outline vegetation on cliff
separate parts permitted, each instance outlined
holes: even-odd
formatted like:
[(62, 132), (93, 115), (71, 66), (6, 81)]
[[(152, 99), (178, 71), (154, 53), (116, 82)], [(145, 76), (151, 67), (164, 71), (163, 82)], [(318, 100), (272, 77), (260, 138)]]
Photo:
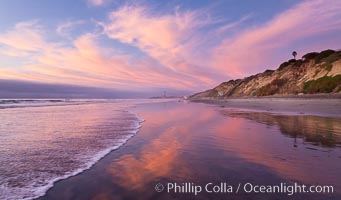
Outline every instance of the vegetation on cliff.
[(304, 93), (310, 93), (308, 94), (317, 93), (328, 93), (332, 92), (336, 89), (338, 89), (334, 92), (340, 92), (341, 90), (341, 75), (337, 75), (333, 77), (327, 76), (322, 77), (316, 80), (312, 80), (304, 83), (303, 89)]

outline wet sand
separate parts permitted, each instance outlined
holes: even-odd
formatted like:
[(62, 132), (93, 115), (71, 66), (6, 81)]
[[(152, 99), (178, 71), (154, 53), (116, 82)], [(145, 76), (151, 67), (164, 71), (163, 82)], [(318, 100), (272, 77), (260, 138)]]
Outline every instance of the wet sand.
[(246, 109), (259, 111), (274, 112), (278, 113), (299, 114), (313, 115), (324, 116), (332, 116), (341, 117), (341, 97), (319, 98), (318, 96), (313, 98), (306, 98), (297, 96), (297, 97), (286, 98), (274, 97), (252, 98), (238, 98), (216, 99), (201, 99), (191, 100), (194, 102), (198, 102), (218, 105), (230, 108)]
[[(123, 146), (107, 155), (91, 168), (80, 174), (58, 182), (41, 199), (94, 199), (224, 199), (341, 199), (341, 172), (341, 118), (303, 115), (281, 115), (262, 112), (253, 112), (217, 107), (205, 104), (191, 103), (173, 101), (168, 102), (139, 105), (132, 110), (145, 120), (138, 134), (131, 139)], [(202, 192), (196, 196), (193, 194), (156, 192), (154, 188), (157, 183), (161, 183), (165, 185), (170, 182), (182, 183), (188, 182), (203, 186), (210, 182), (217, 184), (225, 182), (235, 187), (240, 183), (244, 184), (248, 182), (260, 185), (276, 185), (282, 182), (289, 184), (296, 182), (311, 185), (334, 185), (335, 194), (295, 194), (291, 196), (284, 194), (259, 194), (242, 192), (237, 193), (208, 193)]]

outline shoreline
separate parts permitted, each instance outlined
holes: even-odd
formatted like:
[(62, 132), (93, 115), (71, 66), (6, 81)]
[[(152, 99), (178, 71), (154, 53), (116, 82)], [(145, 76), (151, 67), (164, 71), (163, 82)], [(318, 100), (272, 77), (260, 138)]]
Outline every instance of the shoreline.
[(280, 98), (299, 99), (341, 99), (341, 93), (317, 93), (315, 94), (300, 94), (294, 95), (296, 94), (286, 95), (279, 95), (261, 96), (250, 96), (232, 97), (210, 97), (192, 98), (194, 99), (189, 98), (189, 100), (193, 100), (210, 99), (267, 99), (276, 98), (274, 99)]
[(324, 95), (305, 96), (278, 96), (256, 97), (225, 98), (211, 98), (189, 99), (190, 102), (210, 104), (233, 109), (240, 109), (258, 111), (268, 112), (275, 113), (283, 113), (299, 115), (312, 115), (330, 117), (341, 117), (341, 96), (337, 95), (326, 96)]
[[(299, 153), (315, 146), (308, 141), (304, 143), (301, 137), (296, 138), (299, 148), (292, 147), (294, 139), (288, 136), (279, 129), (259, 123), (255, 124), (256, 118), (251, 121), (241, 115), (237, 118), (226, 115), (224, 109), (215, 109), (207, 105), (175, 101), (151, 104), (144, 104), (134, 107), (131, 111), (145, 120), (139, 132), (120, 148), (107, 154), (90, 168), (74, 176), (58, 181), (44, 195), (36, 200), (55, 199), (142, 199), (185, 199), (194, 198), (193, 194), (176, 194), (172, 192), (156, 192), (154, 188), (155, 184), (160, 183), (174, 182), (181, 183), (187, 181), (203, 184), (209, 182), (220, 182), (227, 181), (233, 185), (248, 180), (252, 180), (260, 184), (272, 184), (292, 180), (296, 180), (311, 183), (316, 179), (311, 180), (304, 174), (314, 174), (321, 170), (317, 160), (308, 158)], [(321, 157), (326, 153), (318, 150), (308, 150), (313, 156), (318, 156), (325, 163), (323, 167), (328, 169), (333, 178), (335, 168), (333, 160), (337, 152), (332, 151), (328, 157)], [(317, 200), (340, 195), (336, 193), (331, 195), (321, 195), (297, 194), (294, 199), (302, 199), (302, 197)], [(263, 120), (268, 118), (268, 124), (273, 124), (273, 120), (280, 120), (285, 126), (292, 127), (291, 122), (297, 122), (295, 117), (288, 120), (273, 118), (267, 115), (260, 115)], [(202, 199), (225, 198), (227, 194), (214, 194), (202, 193), (198, 198)], [(233, 199), (255, 199), (255, 195), (237, 194), (230, 194)], [(316, 118), (299, 118), (304, 121), (303, 126), (309, 126)], [(316, 177), (328, 182), (335, 179), (323, 176), (324, 177)], [(253, 157), (256, 148), (259, 157)], [(253, 176), (261, 171), (262, 177)], [(248, 132), (251, 128), (256, 131), (252, 133)], [(236, 127), (227, 132), (232, 125)], [(278, 199), (287, 199), (285, 195)], [(302, 159), (306, 162), (295, 162)], [(267, 143), (278, 145), (263, 145)], [(260, 136), (261, 140), (254, 140)], [(278, 197), (274, 194), (269, 197)], [(292, 154), (299, 157), (293, 158)], [(332, 121), (333, 127), (336, 122)], [(298, 172), (296, 169), (303, 169)], [(282, 130), (292, 130), (286, 128)], [(246, 137), (251, 139), (245, 140)], [(262, 155), (266, 155), (263, 159)]]
[(134, 115), (135, 115), (138, 120), (137, 124), (136, 125), (136, 129), (134, 133), (130, 136), (123, 139), (122, 140), (123, 142), (117, 145), (112, 146), (111, 148), (105, 149), (99, 152), (94, 156), (92, 161), (85, 167), (84, 168), (80, 168), (70, 173), (52, 180), (50, 182), (46, 187), (40, 188), (37, 191), (41, 194), (39, 194), (34, 197), (26, 198), (24, 199), (30, 200), (34, 200), (42, 198), (46, 195), (49, 190), (53, 188), (55, 184), (61, 181), (80, 175), (86, 171), (89, 170), (95, 165), (111, 153), (118, 150), (124, 146), (126, 144), (134, 137), (138, 134), (142, 126), (142, 123), (146, 121), (143, 118), (139, 117), (139, 115), (129, 110), (124, 110), (122, 111), (128, 112)]
[[(65, 127), (69, 130), (73, 130), (72, 127), (88, 127), (88, 131), (92, 127), (99, 128), (104, 132), (102, 135), (106, 133), (120, 131), (116, 136), (105, 134), (109, 137), (101, 137), (99, 133), (97, 137), (93, 136), (93, 138), (103, 141), (103, 143), (96, 143), (98, 145), (91, 149), (91, 144), (83, 143), (83, 146), (79, 143), (73, 141), (72, 146), (76, 146), (81, 149), (86, 148), (84, 154), (82, 150), (76, 151), (71, 148), (66, 150), (71, 150), (77, 156), (69, 157), (64, 154), (54, 154), (50, 151), (38, 146), (37, 147), (46, 154), (49, 154), (49, 157), (41, 158), (45, 161), (34, 168), (28, 168), (32, 165), (28, 162), (21, 164), (12, 163), (18, 166), (28, 166), (26, 170), (35, 175), (30, 180), (25, 182), (25, 173), (20, 173), (15, 177), (8, 175), (6, 177), (6, 168), (0, 168), (4, 170), (3, 181), (0, 185), (3, 186), (2, 183), (9, 183), (15, 178), (19, 179), (17, 185), (21, 184), (26, 187), (15, 188), (10, 185), (4, 185), (0, 190), (0, 197), (6, 196), (10, 199), (36, 199), (45, 195), (47, 191), (53, 187), (58, 182), (80, 174), (89, 169), (107, 155), (111, 152), (116, 150), (123, 146), (138, 133), (144, 121), (141, 117), (131, 110), (132, 105), (112, 104), (113, 108), (108, 108), (109, 104), (98, 103), (96, 106), (88, 104), (66, 105), (50, 105), (42, 107), (25, 107), (25, 110), (21, 109), (17, 109), (1, 110), (4, 117), (4, 122), (6, 122), (6, 116), (12, 113), (23, 112), (30, 113), (26, 116), (32, 117), (32, 113), (42, 113), (46, 114), (55, 113), (65, 113), (76, 110), (83, 114), (85, 117), (89, 110), (92, 111), (91, 116), (96, 116), (96, 112), (100, 113), (101, 117), (93, 117), (90, 121), (96, 121), (104, 124), (115, 122), (112, 126), (117, 128), (111, 128), (96, 126), (90, 123), (82, 122), (83, 126), (78, 126), (71, 123), (71, 128), (66, 122), (57, 127)], [(77, 133), (86, 137), (86, 131), (81, 132), (73, 131), (76, 135), (72, 135), (71, 131), (67, 132), (65, 128), (62, 131), (68, 134), (69, 138), (80, 140)], [(56, 166), (61, 166), (61, 167), (43, 176), (36, 171), (40, 172), (47, 168), (52, 168)], [(104, 109), (113, 117), (118, 115), (120, 119), (111, 119), (106, 121)], [(54, 115), (53, 119), (57, 121), (62, 121), (61, 117)], [(57, 142), (65, 144), (68, 141), (57, 138)], [(104, 141), (111, 137), (110, 145), (105, 145)], [(60, 148), (50, 144), (50, 146), (58, 151)], [(75, 112), (72, 118), (79, 119)], [(63, 163), (71, 163), (76, 163), (71, 166)], [(40, 115), (35, 115), (37, 119), (41, 119)], [(63, 156), (62, 162), (57, 159)], [(27, 143), (33, 147), (34, 143)], [(29, 127), (26, 133), (30, 134)], [(57, 164), (55, 164), (55, 160), (59, 161)], [(13, 167), (15, 169), (20, 170), (22, 169)], [(24, 114), (22, 119), (26, 119)], [(53, 134), (49, 137), (53, 139)], [(49, 159), (54, 156), (55, 159)], [(95, 133), (90, 134), (95, 136)], [(96, 142), (91, 140), (91, 143)], [(52, 163), (51, 166), (47, 164)]]

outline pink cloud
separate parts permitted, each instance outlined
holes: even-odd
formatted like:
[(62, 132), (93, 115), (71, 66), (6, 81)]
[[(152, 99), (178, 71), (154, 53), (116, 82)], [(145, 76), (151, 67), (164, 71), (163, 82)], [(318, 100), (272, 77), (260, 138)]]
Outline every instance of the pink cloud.
[[(278, 15), (267, 23), (247, 29), (237, 35), (236, 37), (223, 40), (220, 46), (215, 49), (214, 57), (216, 70), (225, 70), (225, 74), (234, 77), (242, 77), (256, 72), (260, 72), (260, 67), (263, 71), (267, 66), (265, 66), (278, 51), (275, 51), (283, 47), (290, 45), (295, 48), (294, 42), (298, 40), (341, 29), (341, 3), (338, 1), (332, 1), (317, 0), (313, 1), (306, 1)], [(259, 68), (252, 68), (254, 65)]]
[(44, 43), (44, 40), (41, 35), (42, 30), (41, 29), (38, 25), (38, 23), (35, 19), (34, 21), (29, 21), (25, 22), (17, 23), (13, 29), (2, 34), (0, 34), (0, 43), (1, 43), (9, 47), (13, 47), (18, 50), (29, 51), (35, 51), (39, 50)]
[(214, 23), (202, 10), (190, 11), (181, 11), (177, 9), (172, 13), (162, 15), (153, 13), (144, 7), (138, 6), (125, 6), (117, 10), (110, 13), (109, 18), (109, 23), (99, 23), (104, 29), (104, 33), (109, 37), (120, 41), (120, 42), (132, 45), (138, 48), (157, 61), (164, 67), (180, 75), (184, 78), (193, 79), (197, 85), (205, 85), (215, 83), (214, 79), (217, 74), (212, 72), (206, 65), (201, 64), (207, 62), (199, 57), (195, 58), (192, 55), (199, 51), (198, 46), (204, 43), (204, 37), (199, 29), (207, 25)]
[(111, 48), (103, 47), (97, 43), (98, 35), (89, 33), (82, 35), (74, 40), (71, 47), (63, 47), (63, 45), (55, 45), (46, 41), (42, 32), (35, 32), (35, 25), (31, 24), (32, 31), (28, 26), (24, 28), (30, 31), (36, 33), (37, 42), (44, 45), (35, 46), (34, 41), (30, 35), (21, 35), (18, 41), (23, 40), (32, 39), (29, 45), (22, 46), (11, 39), (18, 34), (15, 29), (6, 34), (11, 40), (1, 40), (11, 49), (16, 53), (23, 52), (28, 53), (22, 58), (26, 58), (29, 65), (13, 66), (17, 70), (7, 70), (0, 74), (0, 78), (20, 79), (47, 82), (50, 83), (62, 83), (113, 88), (132, 89), (168, 87), (183, 89), (193, 86), (194, 80), (189, 80), (179, 75), (168, 70), (160, 69), (157, 67), (158, 63), (153, 60), (146, 57), (139, 60), (132, 59), (131, 55), (120, 53)]
[[(0, 78), (21, 79), (55, 83), (62, 83), (123, 89), (164, 88), (199, 90), (211, 87), (228, 78), (239, 78), (262, 70), (272, 62), (278, 64), (278, 49), (282, 50), (297, 41), (341, 29), (341, 4), (337, 1), (325, 1), (315, 0), (301, 3), (275, 17), (263, 24), (240, 30), (239, 26), (249, 19), (250, 15), (245, 16), (235, 22), (224, 24), (213, 30), (206, 27), (217, 23), (202, 10), (183, 11), (178, 8), (171, 12), (162, 14), (153, 12), (149, 8), (138, 6), (123, 6), (110, 13), (107, 21), (97, 22), (103, 29), (102, 33), (91, 32), (75, 37), (68, 37), (68, 32), (72, 27), (84, 23), (79, 21), (61, 24), (57, 27), (56, 32), (67, 37), (69, 41), (57, 43), (50, 41), (45, 29), (37, 21), (19, 22), (12, 28), (0, 33), (0, 53), (4, 56), (15, 56), (25, 60), (24, 64), (8, 66), (0, 71)], [(120, 52), (113, 46), (104, 45), (98, 41), (105, 36), (124, 45), (133, 46), (144, 54), (137, 57), (134, 52)], [(236, 35), (227, 37), (226, 32), (233, 29)], [(332, 39), (329, 44), (336, 41)]]
[(129, 43), (138, 46), (142, 49), (154, 48), (167, 49), (172, 49), (179, 45), (187, 38), (191, 37), (191, 32), (194, 28), (203, 24), (202, 22), (196, 20), (198, 13), (189, 11), (183, 13), (175, 12), (174, 14), (156, 15), (152, 15), (147, 8), (138, 6), (124, 6), (118, 10), (111, 12), (109, 16), (110, 22), (109, 24), (102, 24), (105, 32), (109, 37), (120, 40), (125, 43)]

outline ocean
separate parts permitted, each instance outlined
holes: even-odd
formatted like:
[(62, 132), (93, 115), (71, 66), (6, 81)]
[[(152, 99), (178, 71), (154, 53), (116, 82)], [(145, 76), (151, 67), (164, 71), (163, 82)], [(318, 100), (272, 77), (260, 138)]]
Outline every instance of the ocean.
[(133, 113), (126, 109), (138, 103), (149, 102), (152, 100), (94, 100), (88, 99), (84, 100), (46, 99), (2, 99), (0, 105), (0, 199), (16, 200), (19, 199), (32, 199), (42, 195), (57, 181), (77, 174), (89, 168), (100, 159), (111, 151), (116, 149), (124, 144), (137, 133), (143, 120)]

